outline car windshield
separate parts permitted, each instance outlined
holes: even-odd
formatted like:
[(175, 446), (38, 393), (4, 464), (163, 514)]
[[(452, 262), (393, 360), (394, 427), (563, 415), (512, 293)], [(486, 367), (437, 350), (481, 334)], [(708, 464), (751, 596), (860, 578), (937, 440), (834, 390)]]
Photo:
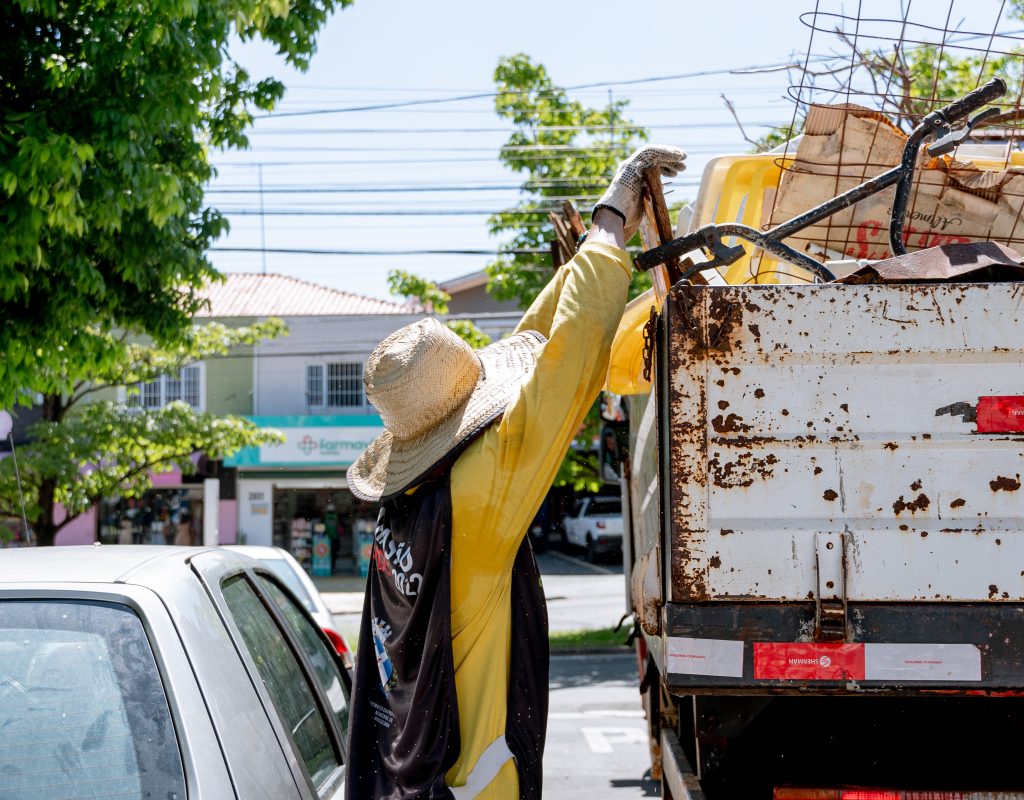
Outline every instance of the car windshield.
[(312, 598), (300, 578), (288, 562), (283, 559), (260, 559), (260, 563), (272, 572), (280, 579), (302, 604), (305, 609), (311, 613), (317, 613), (317, 609)]
[(616, 498), (608, 499), (596, 499), (591, 501), (584, 515), (587, 516), (596, 516), (617, 515), (621, 514), (621, 500)]
[(101, 603), (19, 600), (0, 602), (0, 799), (25, 800), (96, 798), (186, 798), (182, 764), (159, 671), (139, 617), (127, 606)]

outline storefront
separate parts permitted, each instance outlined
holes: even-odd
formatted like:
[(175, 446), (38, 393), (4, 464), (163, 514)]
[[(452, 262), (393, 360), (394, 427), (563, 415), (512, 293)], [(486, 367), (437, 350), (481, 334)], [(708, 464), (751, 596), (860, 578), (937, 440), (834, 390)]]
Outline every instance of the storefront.
[(178, 468), (151, 475), (152, 487), (138, 498), (104, 497), (98, 505), (98, 541), (107, 544), (176, 544), (180, 545), (233, 544), (236, 540), (237, 503), (235, 497), (235, 472), (197, 453), (193, 458), (195, 468), (191, 474), (183, 474)]
[(238, 541), (245, 544), (278, 546), (290, 551), (307, 570), (312, 570), (315, 544), (330, 543), (330, 557), (320, 559), (320, 566), (336, 572), (354, 573), (360, 569), (360, 552), (374, 530), (377, 506), (357, 500), (348, 490), (344, 472), (367, 445), (384, 430), (378, 416), (344, 416), (251, 417), (261, 427), (277, 429), (285, 436), (285, 443), (247, 448), (226, 461), (226, 465), (238, 468)]

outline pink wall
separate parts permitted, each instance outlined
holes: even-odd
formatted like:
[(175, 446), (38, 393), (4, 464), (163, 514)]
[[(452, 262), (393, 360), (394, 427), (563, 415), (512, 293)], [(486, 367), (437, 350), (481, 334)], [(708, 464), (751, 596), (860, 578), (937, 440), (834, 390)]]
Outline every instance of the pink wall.
[[(92, 544), (96, 541), (97, 519), (97, 510), (95, 506), (75, 518), (64, 527), (56, 536), (55, 545), (87, 545)], [(54, 514), (58, 524), (67, 517), (63, 507), (59, 506)]]
[(237, 528), (238, 518), (237, 501), (233, 500), (219, 500), (219, 520), (218, 531), (219, 543), (224, 545), (237, 543)]
[(152, 482), (153, 488), (169, 488), (180, 487), (182, 484), (182, 472), (175, 466), (171, 471), (156, 473), (150, 472), (150, 477)]

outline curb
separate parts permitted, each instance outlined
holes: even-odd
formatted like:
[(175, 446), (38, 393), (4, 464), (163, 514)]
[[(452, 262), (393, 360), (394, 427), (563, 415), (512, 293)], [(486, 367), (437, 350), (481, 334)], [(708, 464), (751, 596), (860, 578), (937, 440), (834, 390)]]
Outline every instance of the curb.
[(633, 654), (634, 650), (624, 645), (613, 647), (609, 646), (603, 647), (581, 648), (552, 648), (550, 651), (550, 657), (571, 656), (603, 655), (616, 655)]

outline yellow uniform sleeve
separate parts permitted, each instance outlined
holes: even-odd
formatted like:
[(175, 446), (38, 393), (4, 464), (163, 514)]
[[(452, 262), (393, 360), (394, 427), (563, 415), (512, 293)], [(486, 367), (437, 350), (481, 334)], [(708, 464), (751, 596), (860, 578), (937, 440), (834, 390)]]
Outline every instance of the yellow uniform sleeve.
[[(506, 410), (500, 422), (475, 441), (455, 463), (451, 477), (453, 516), (451, 570), (452, 633), (462, 744), (462, 755), (447, 777), (450, 786), (463, 785), (481, 752), (506, 730), (507, 667), (510, 642), (510, 568), (525, 531), (543, 499), (574, 436), (604, 382), (608, 366), (610, 346), (625, 305), (631, 268), (626, 252), (606, 244), (585, 244), (578, 254), (558, 272), (524, 316), (517, 330), (536, 330), (548, 337), (535, 370)], [(518, 796), (515, 768), (507, 765), (480, 799)]]

